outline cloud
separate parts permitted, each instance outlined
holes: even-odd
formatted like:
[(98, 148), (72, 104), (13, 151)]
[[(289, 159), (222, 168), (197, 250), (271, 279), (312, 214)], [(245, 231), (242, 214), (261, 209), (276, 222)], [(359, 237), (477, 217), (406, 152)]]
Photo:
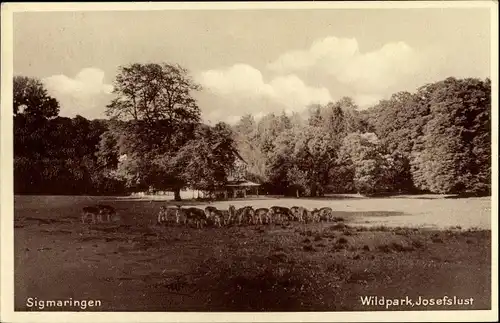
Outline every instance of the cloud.
[[(271, 77), (266, 81), (262, 72), (248, 64), (237, 64), (225, 69), (208, 70), (199, 75), (199, 82), (213, 93), (233, 101), (239, 100), (241, 108), (247, 113), (255, 114), (261, 111), (274, 112), (280, 110), (301, 112), (307, 106), (314, 103), (325, 104), (332, 101), (332, 97), (351, 96), (361, 109), (366, 108), (398, 91), (410, 89), (421, 77), (420, 72), (428, 69), (431, 61), (428, 54), (422, 50), (418, 52), (405, 42), (389, 42), (371, 51), (361, 52), (356, 38), (339, 38), (331, 36), (314, 41), (309, 48), (302, 50), (292, 50), (284, 53), (267, 65), (266, 75), (271, 72)], [(229, 118), (227, 111), (220, 109), (211, 112), (215, 117)], [(308, 85), (304, 80), (315, 81), (316, 87)], [(243, 107), (250, 102), (260, 108)]]
[(49, 93), (59, 101), (61, 108), (60, 115), (71, 117), (77, 114), (90, 118), (103, 117), (104, 111), (104, 106), (109, 95), (113, 89), (112, 85), (104, 83), (105, 72), (97, 68), (84, 68), (73, 78), (63, 75), (55, 75), (42, 79)]
[(264, 99), (281, 105), (286, 108), (295, 110), (304, 108), (308, 105), (314, 103), (325, 104), (332, 100), (328, 89), (323, 87), (317, 88), (306, 85), (298, 76), (294, 75), (279, 76), (268, 82), (265, 81), (261, 72), (251, 66), (244, 64), (236, 64), (229, 68), (216, 70), (210, 70), (203, 72), (199, 75), (198, 80), (203, 86), (215, 94), (223, 96), (229, 96), (239, 99)]
[(401, 84), (410, 81), (424, 64), (424, 58), (422, 53), (417, 53), (414, 49), (404, 42), (398, 42), (388, 43), (373, 51), (364, 53), (360, 52), (357, 40), (352, 39), (328, 37), (315, 41), (308, 50), (296, 50), (285, 53), (269, 64), (268, 68), (276, 73), (289, 74), (287, 73), (313, 70), (320, 73), (325, 73), (335, 78), (338, 82), (350, 86), (356, 93), (362, 93), (362, 97), (373, 96), (377, 94), (386, 94), (399, 88)]
[(276, 60), (268, 65), (269, 68), (277, 72), (288, 72), (308, 69), (320, 64), (327, 65), (333, 58), (336, 62), (334, 66), (327, 66), (333, 71), (338, 68), (341, 67), (344, 62), (355, 56), (358, 51), (358, 45), (356, 39), (341, 39), (334, 37), (329, 37), (324, 39), (315, 41), (312, 45), (309, 50), (294, 50), (283, 54)]

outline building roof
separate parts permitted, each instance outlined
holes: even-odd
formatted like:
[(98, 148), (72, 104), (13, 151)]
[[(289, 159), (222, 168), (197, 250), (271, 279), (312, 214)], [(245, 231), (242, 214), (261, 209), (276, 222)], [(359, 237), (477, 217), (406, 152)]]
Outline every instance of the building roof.
[[(234, 154), (236, 158), (243, 162), (243, 163), (248, 164), (242, 157), (239, 153), (239, 152), (235, 147), (231, 145), (229, 148), (233, 154)], [(216, 144), (211, 148), (215, 149), (220, 148), (218, 147), (224, 143), (220, 142)]]

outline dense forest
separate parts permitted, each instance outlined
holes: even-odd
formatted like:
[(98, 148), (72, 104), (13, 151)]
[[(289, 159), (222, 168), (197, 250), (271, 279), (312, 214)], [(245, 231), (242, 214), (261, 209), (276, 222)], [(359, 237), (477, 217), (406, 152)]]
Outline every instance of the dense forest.
[(351, 98), (346, 97), (323, 106), (315, 105), (307, 107), (309, 114), (269, 114), (257, 120), (251, 115), (246, 115), (234, 126), (221, 122), (213, 126), (201, 123), (201, 110), (191, 94), (202, 89), (190, 77), (187, 70), (177, 65), (163, 64), (132, 64), (121, 68), (114, 82), (114, 98), (106, 108), (108, 119), (88, 120), (81, 116), (70, 118), (59, 116), (59, 102), (48, 95), (41, 80), (20, 76), (14, 77), (14, 188), (16, 194), (66, 194), (111, 195), (150, 189), (172, 190), (178, 200), (180, 190), (187, 187), (211, 192), (223, 185), (234, 166), (236, 149), (248, 164), (246, 178), (262, 184), (266, 193), (299, 196), (318, 196), (329, 193), (392, 194), (425, 192), (479, 195), (489, 195), (491, 187), (491, 80), (450, 78), (420, 87), (414, 93), (400, 92), (368, 109), (360, 110)]

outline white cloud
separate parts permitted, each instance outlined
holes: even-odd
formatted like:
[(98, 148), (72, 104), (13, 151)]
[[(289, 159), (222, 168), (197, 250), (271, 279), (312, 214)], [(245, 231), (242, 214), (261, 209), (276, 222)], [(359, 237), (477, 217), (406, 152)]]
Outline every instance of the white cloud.
[(351, 58), (355, 56), (358, 51), (358, 45), (356, 39), (341, 39), (334, 37), (329, 37), (324, 39), (315, 41), (312, 45), (309, 50), (298, 50), (290, 51), (282, 55), (275, 61), (268, 65), (269, 68), (277, 72), (288, 72), (309, 69), (319, 64), (328, 65), (333, 58), (336, 64), (327, 67), (333, 71), (334, 71)]
[(323, 72), (334, 77), (337, 81), (349, 86), (357, 93), (363, 93), (364, 96), (373, 95), (373, 93), (386, 94), (398, 89), (399, 85), (411, 79), (423, 65), (423, 55), (418, 53), (406, 43), (402, 42), (389, 43), (376, 50), (364, 53), (360, 52), (357, 40), (332, 37), (328, 37), (314, 42), (308, 50), (297, 50), (288, 52), (282, 55), (276, 60), (268, 65), (269, 69), (275, 72), (287, 74), (293, 72), (313, 70), (319, 72)]
[(60, 115), (71, 117), (77, 114), (90, 118), (103, 117), (104, 111), (104, 98), (111, 93), (113, 89), (112, 85), (104, 83), (104, 72), (97, 68), (84, 68), (73, 78), (63, 75), (55, 75), (42, 79), (49, 93), (59, 101), (61, 108)]
[(264, 83), (262, 75), (260, 71), (246, 64), (236, 64), (230, 68), (222, 70), (209, 70), (202, 73), (199, 78), (200, 83), (214, 92), (221, 95), (227, 95), (232, 94), (236, 95), (253, 97), (258, 96), (268, 96), (272, 94), (272, 89), (269, 85)]
[[(268, 113), (280, 110), (301, 112), (307, 106), (314, 103), (325, 104), (332, 101), (332, 97), (350, 95), (362, 110), (370, 106), (398, 91), (409, 89), (421, 76), (419, 72), (429, 69), (429, 54), (423, 51), (418, 52), (404, 42), (390, 42), (372, 51), (361, 52), (356, 38), (346, 38), (328, 37), (314, 41), (309, 48), (304, 50), (294, 50), (284, 53), (268, 65), (268, 72), (275, 73), (269, 80), (265, 80), (261, 71), (247, 64), (237, 64), (225, 69), (208, 70), (199, 75), (198, 81), (213, 93), (224, 97), (243, 110), (239, 113), (257, 113), (264, 110)], [(211, 112), (216, 117), (228, 120), (229, 116), (235, 114), (223, 109), (217, 109)], [(304, 83), (308, 80), (322, 81), (324, 86), (313, 87)]]
[(209, 70), (200, 74), (198, 78), (199, 82), (206, 88), (218, 95), (236, 97), (239, 99), (265, 99), (282, 105), (289, 109), (300, 110), (313, 103), (325, 104), (332, 100), (329, 91), (325, 87), (317, 88), (308, 86), (296, 75), (279, 76), (266, 83), (261, 72), (251, 66), (244, 64), (236, 64), (229, 68), (220, 70)]

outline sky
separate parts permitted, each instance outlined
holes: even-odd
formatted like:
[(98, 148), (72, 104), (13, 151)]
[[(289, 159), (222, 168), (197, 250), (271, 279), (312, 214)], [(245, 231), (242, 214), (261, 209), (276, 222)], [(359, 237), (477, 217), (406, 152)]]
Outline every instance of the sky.
[(258, 117), (271, 112), (304, 112), (309, 104), (325, 104), (350, 95), (362, 110), (399, 91), (413, 91), (422, 85), (449, 77), (490, 77), (490, 9), (467, 8), (443, 9), (402, 9), (198, 10), (130, 11), (30, 12), (14, 13), (14, 74), (35, 77), (42, 80), (50, 94), (60, 102), (62, 116), (72, 117), (78, 114), (90, 119), (105, 117), (105, 107), (113, 98), (112, 90), (118, 67), (134, 63), (177, 63), (188, 69), (191, 77), (204, 88), (195, 95), (204, 120), (210, 122), (223, 121), (233, 123), (243, 115), (250, 113)]

